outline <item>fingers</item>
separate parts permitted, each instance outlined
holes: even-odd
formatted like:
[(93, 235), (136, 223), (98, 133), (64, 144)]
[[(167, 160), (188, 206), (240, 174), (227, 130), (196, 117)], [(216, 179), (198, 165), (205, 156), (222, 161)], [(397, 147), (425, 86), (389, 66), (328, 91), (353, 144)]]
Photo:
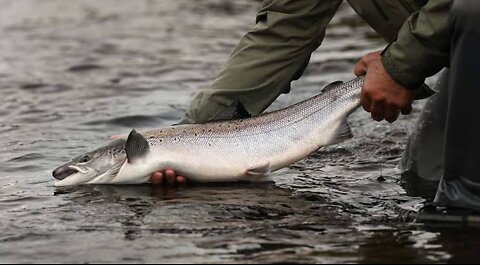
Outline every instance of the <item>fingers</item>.
[(114, 140), (119, 138), (122, 136), (120, 135), (112, 135), (110, 138), (110, 140)]
[(174, 170), (170, 169), (166, 169), (168, 170), (154, 172), (150, 177), (150, 181), (152, 185), (160, 185), (165, 184), (169, 186), (176, 184), (180, 186), (182, 186), (186, 184), (187, 183), (187, 179), (183, 176), (177, 176)]
[[(371, 113), (371, 116), (374, 120), (379, 121), (383, 120), (385, 117), (386, 112), (385, 107), (384, 101), (372, 99), (369, 93), (362, 89), (362, 91), (360, 99), (360, 103), (364, 109), (366, 111)], [(388, 112), (387, 110), (388, 114), (390, 114), (389, 110)]]
[(360, 100), (361, 105), (365, 111), (370, 112), (371, 102), (371, 100), (369, 96), (362, 92), (362, 94)]
[(180, 186), (186, 185), (187, 181), (187, 179), (183, 176), (177, 176), (176, 179), (177, 184)]
[(175, 173), (172, 169), (169, 169), (165, 170), (165, 179), (167, 184), (169, 185), (173, 185), (175, 181), (176, 177)]
[(367, 71), (367, 65), (364, 59), (365, 58), (363, 58), (359, 60), (355, 66), (354, 70), (354, 74), (357, 76), (359, 76), (365, 74)]
[(399, 111), (395, 106), (391, 105), (387, 105), (385, 109), (385, 114), (384, 116), (386, 121), (390, 122), (388, 123), (393, 123), (398, 117), (400, 112)]
[(380, 121), (384, 119), (389, 122), (392, 123), (398, 119), (400, 112), (405, 115), (410, 113), (411, 109), (411, 104), (406, 106), (401, 109), (394, 104), (387, 104), (380, 100), (373, 100), (366, 94), (362, 94), (360, 102), (365, 111), (370, 112), (373, 120)]
[(374, 101), (371, 105), (370, 110), (371, 116), (374, 120), (378, 121), (382, 121), (384, 119), (385, 115), (385, 104), (381, 101)]
[(360, 99), (360, 103), (365, 110), (371, 113), (371, 117), (377, 121), (387, 120), (389, 122), (393, 122), (398, 119), (400, 112), (405, 115), (410, 113), (412, 109), (411, 105), (416, 91), (409, 90), (394, 80), (385, 69), (381, 60), (381, 51), (374, 52), (364, 55), (358, 62), (355, 67), (354, 72), (357, 76), (365, 74), (365, 78), (362, 88)]
[(113, 140), (125, 137), (127, 136), (124, 134), (119, 134), (117, 135), (112, 135), (110, 138), (110, 140)]
[(154, 185), (161, 185), (163, 182), (164, 177), (162, 172), (155, 172), (151, 175), (150, 180), (151, 184)]
[(372, 61), (373, 61), (381, 56), (381, 51), (375, 51), (377, 52), (372, 52), (367, 54), (360, 59), (355, 66), (354, 70), (354, 74), (357, 76), (363, 75), (367, 73), (368, 68)]
[(400, 109), (400, 110), (403, 115), (407, 115), (411, 113), (412, 109), (412, 108), (411, 104), (407, 104), (407, 105), (401, 108)]

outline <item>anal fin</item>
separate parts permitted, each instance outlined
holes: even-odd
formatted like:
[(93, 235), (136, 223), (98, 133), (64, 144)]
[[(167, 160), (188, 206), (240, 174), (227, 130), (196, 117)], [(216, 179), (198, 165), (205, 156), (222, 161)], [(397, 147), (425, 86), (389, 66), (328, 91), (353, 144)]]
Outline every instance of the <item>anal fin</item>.
[(270, 165), (271, 164), (267, 163), (259, 166), (257, 166), (250, 168), (246, 171), (246, 174), (249, 176), (258, 177), (262, 177), (267, 175), (270, 173), (271, 173)]

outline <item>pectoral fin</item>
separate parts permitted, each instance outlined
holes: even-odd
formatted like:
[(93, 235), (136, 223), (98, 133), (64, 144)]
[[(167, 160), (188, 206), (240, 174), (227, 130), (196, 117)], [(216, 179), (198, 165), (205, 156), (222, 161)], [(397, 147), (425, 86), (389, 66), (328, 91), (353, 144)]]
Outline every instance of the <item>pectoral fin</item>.
[(148, 154), (149, 150), (149, 146), (148, 142), (142, 135), (138, 133), (134, 130), (132, 130), (128, 136), (125, 146), (125, 150), (127, 158), (128, 163), (134, 163), (138, 160), (142, 158)]

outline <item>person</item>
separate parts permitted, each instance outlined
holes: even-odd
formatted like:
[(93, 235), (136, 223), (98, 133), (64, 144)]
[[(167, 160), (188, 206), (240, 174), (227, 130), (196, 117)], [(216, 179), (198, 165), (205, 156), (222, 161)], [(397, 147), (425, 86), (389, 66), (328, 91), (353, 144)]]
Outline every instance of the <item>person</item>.
[[(361, 95), (361, 105), (377, 121), (394, 122), (400, 114), (410, 114), (413, 98), (426, 78), (435, 74), (445, 67), (449, 68), (447, 92), (443, 93), (448, 99), (444, 108), (446, 112), (443, 129), (435, 133), (443, 135), (433, 144), (444, 147), (441, 153), (430, 160), (442, 161), (443, 175), (437, 177), (440, 181), (434, 201), (440, 205), (469, 208), (480, 210), (480, 178), (476, 163), (480, 156), (480, 139), (477, 135), (479, 125), (475, 122), (478, 91), (474, 77), (480, 66), (479, 43), (480, 2), (464, 0), (411, 0), (381, 1), (349, 0), (351, 7), (377, 32), (390, 44), (384, 50), (367, 54), (355, 65), (354, 74), (366, 76)], [(290, 82), (301, 77), (312, 52), (322, 43), (327, 25), (341, 4), (341, 0), (314, 1), (308, 0), (265, 0), (257, 14), (255, 26), (242, 39), (210, 87), (201, 90), (193, 99), (182, 123), (207, 122), (234, 102), (239, 102), (248, 113), (253, 116), (260, 114), (281, 94), (290, 92)], [(176, 176), (173, 169), (152, 173), (151, 180), (152, 184), (169, 183), (186, 183), (186, 177)]]

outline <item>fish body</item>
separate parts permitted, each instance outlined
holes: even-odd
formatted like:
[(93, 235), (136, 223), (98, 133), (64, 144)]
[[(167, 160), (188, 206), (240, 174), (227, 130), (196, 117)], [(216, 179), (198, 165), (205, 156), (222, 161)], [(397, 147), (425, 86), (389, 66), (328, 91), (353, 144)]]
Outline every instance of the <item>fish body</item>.
[(352, 137), (351, 131), (346, 121), (347, 116), (360, 106), (360, 93), (364, 78), (363, 76), (344, 83), (340, 82), (330, 84), (318, 95), (283, 109), (251, 118), (211, 122), (203, 124), (189, 124), (138, 132), (132, 131), (126, 139), (118, 139), (98, 149), (75, 158), (68, 163), (56, 169), (52, 174), (61, 181), (56, 182), (55, 186), (66, 186), (84, 184), (127, 184), (148, 183), (150, 173), (168, 168), (174, 169), (176, 173), (196, 182), (209, 182), (255, 180), (266, 176), (271, 172), (291, 164), (304, 158), (321, 147), (338, 143)]

